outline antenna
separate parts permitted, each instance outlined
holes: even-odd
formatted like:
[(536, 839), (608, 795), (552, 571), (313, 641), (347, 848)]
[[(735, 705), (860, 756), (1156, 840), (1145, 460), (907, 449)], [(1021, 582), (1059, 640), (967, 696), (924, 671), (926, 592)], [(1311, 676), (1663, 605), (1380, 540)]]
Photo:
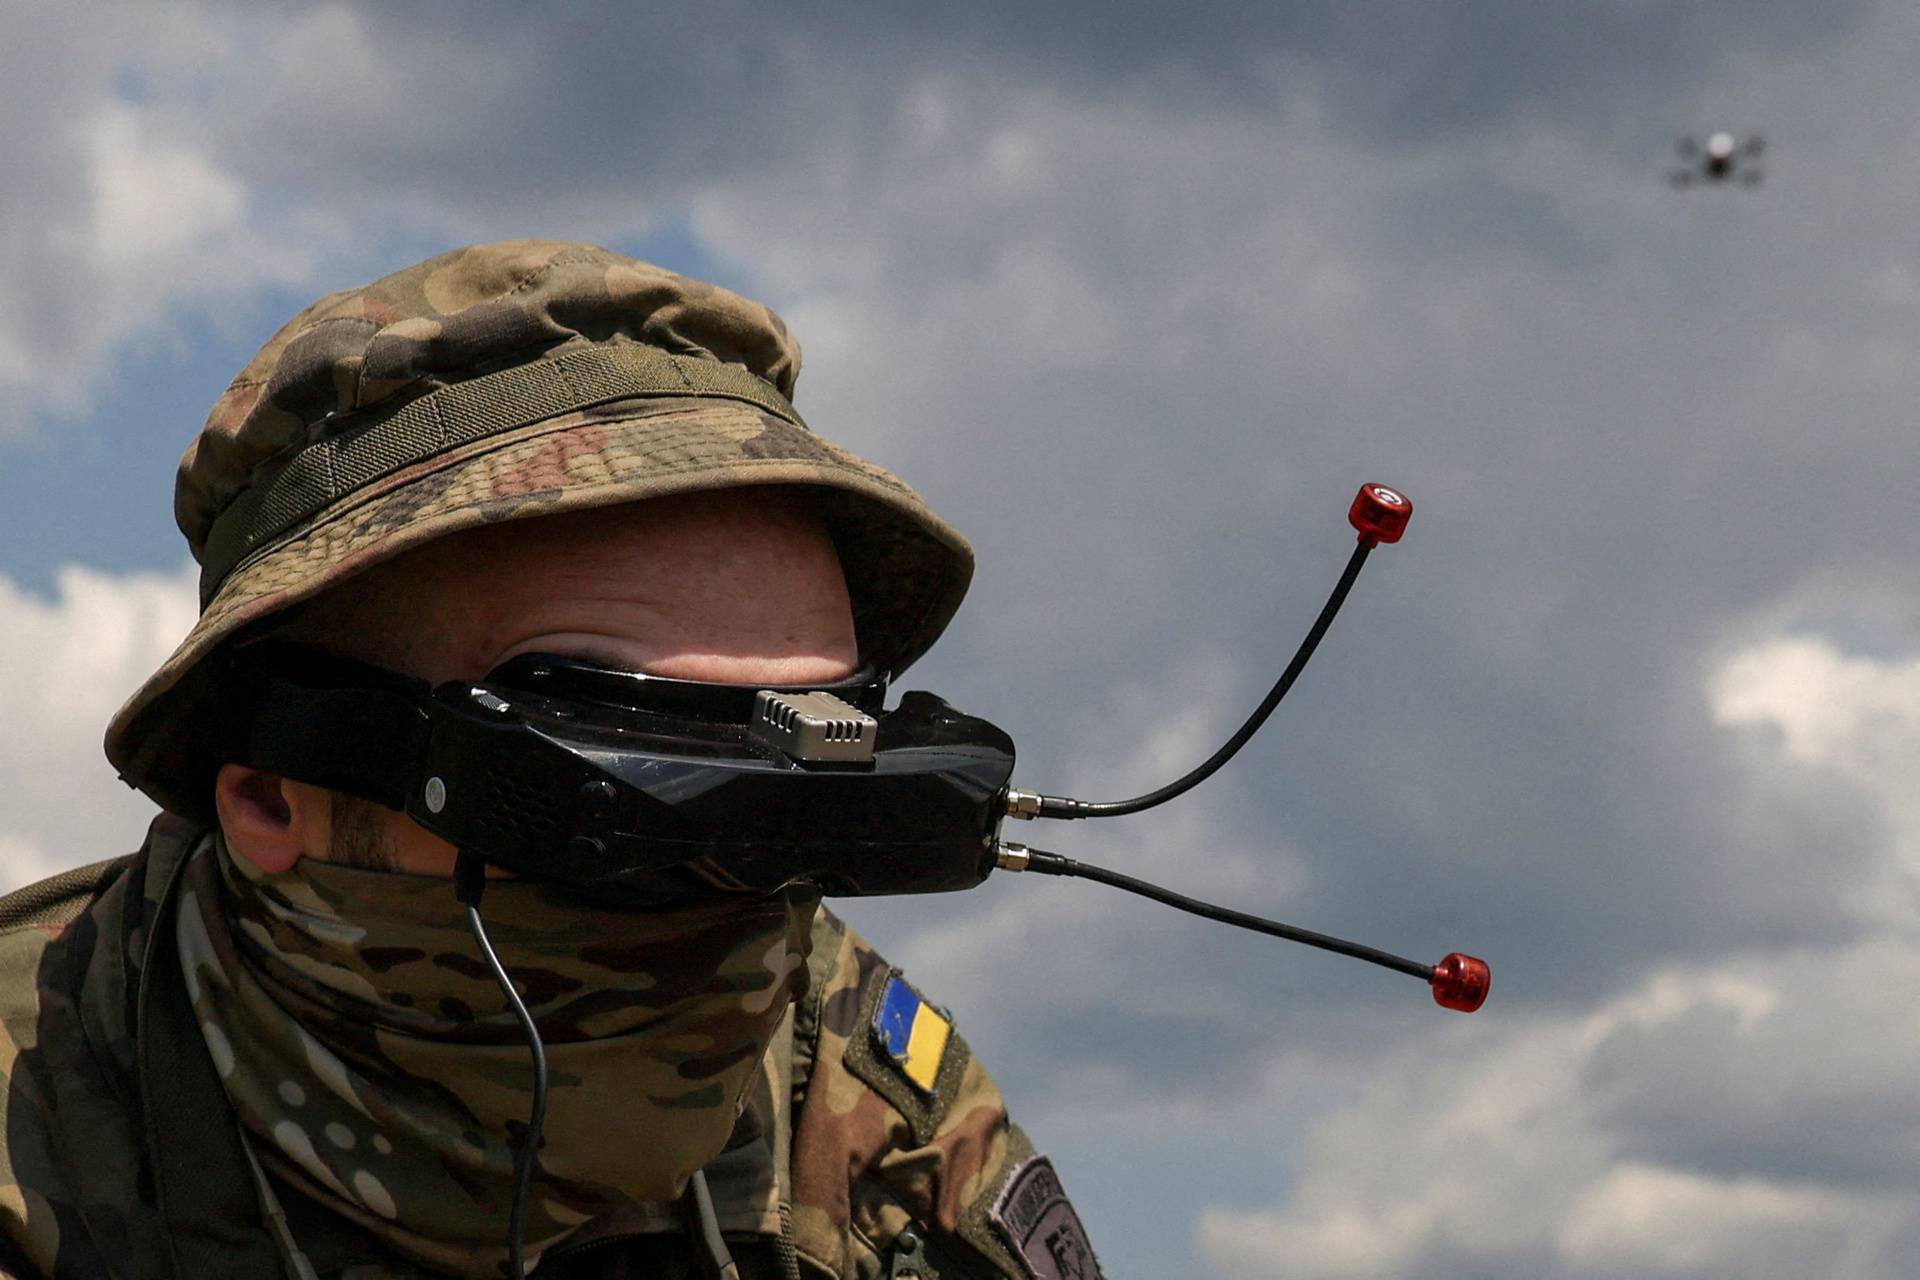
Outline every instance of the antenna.
[(1426, 965), (1382, 950), (1193, 899), (1130, 876), (1042, 850), (1002, 841), (997, 848), (1000, 869), (1087, 879), (1115, 887), (1210, 920), (1349, 956), (1428, 981), (1435, 1001), (1444, 1008), (1471, 1013), (1482, 1006), (1490, 989), (1490, 969), (1486, 962), (1460, 952), (1451, 952), (1436, 965)]
[[(1284, 672), (1252, 714), (1216, 753), (1186, 774), (1161, 788), (1127, 800), (1095, 803), (1008, 788), (1007, 814), (1021, 819), (1106, 817), (1140, 812), (1182, 795), (1221, 768), (1264, 724), (1301, 674), (1336, 616), (1374, 545), (1399, 541), (1410, 519), (1413, 505), (1403, 492), (1386, 484), (1362, 484), (1347, 514), (1358, 535), (1358, 544), (1333, 591)], [(1335, 952), (1428, 981), (1437, 1004), (1450, 1009), (1470, 1013), (1482, 1006), (1490, 989), (1490, 967), (1478, 958), (1454, 951), (1436, 965), (1425, 965), (1385, 951), (1193, 899), (1133, 877), (1015, 842), (996, 842), (996, 865), (1004, 870), (1081, 878), (1103, 883), (1210, 920)]]
[(1363, 483), (1348, 512), (1348, 520), (1358, 532), (1358, 544), (1322, 610), (1282, 674), (1253, 713), (1213, 755), (1185, 775), (1164, 786), (1131, 799), (1106, 802), (1090, 802), (1009, 788), (1007, 796), (1007, 814), (1020, 819), (1044, 818), (1073, 819), (1116, 816), (1144, 811), (1176, 798), (1215, 773), (1253, 737), (1292, 688), (1334, 620), (1374, 545), (1399, 541), (1413, 513), (1411, 501), (1398, 489), (1382, 484)]

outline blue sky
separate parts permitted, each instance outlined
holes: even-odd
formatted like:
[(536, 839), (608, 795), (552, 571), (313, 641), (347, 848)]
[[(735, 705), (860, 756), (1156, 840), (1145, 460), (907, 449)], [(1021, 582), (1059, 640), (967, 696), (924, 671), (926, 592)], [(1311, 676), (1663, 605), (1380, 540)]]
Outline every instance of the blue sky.
[[(614, 6), (239, 6), (206, 1), (94, 20), (47, 5), (13, 4), (0, 69), (0, 163), (12, 177), (0, 267), (0, 854), (10, 882), (131, 847), (147, 815), (97, 758), (105, 718), (190, 624), (193, 600), (170, 510), (171, 471), (213, 398), (274, 326), (310, 299), (458, 244), (520, 235), (595, 240), (728, 285), (778, 306), (807, 351), (796, 403), (821, 432), (906, 475), (979, 547), (975, 590), (948, 636), (909, 678), (1010, 729), (1026, 786), (1101, 797), (1153, 786), (1211, 751), (1284, 663), (1347, 555), (1346, 504), (1362, 479), (1402, 485), (1417, 504), (1407, 541), (1380, 554), (1276, 723), (1206, 789), (1153, 815), (1031, 835), (1034, 843), (1421, 958), (1464, 948), (1494, 963), (1494, 998), (1472, 1019), (1442, 1013), (1407, 979), (1183, 919), (1091, 886), (997, 878), (961, 900), (851, 903), (850, 918), (944, 1004), (1059, 1168), (1114, 1275), (1904, 1277), (1920, 1254), (1920, 1047), (1905, 994), (1920, 975), (1920, 520), (1915, 520), (1920, 112), (1911, 90), (1918, 19), (1902, 5), (1385, 4), (894, 8), (737, 2), (669, 16)], [(1665, 183), (1676, 135), (1725, 127), (1769, 136), (1762, 187), (1676, 192)]]

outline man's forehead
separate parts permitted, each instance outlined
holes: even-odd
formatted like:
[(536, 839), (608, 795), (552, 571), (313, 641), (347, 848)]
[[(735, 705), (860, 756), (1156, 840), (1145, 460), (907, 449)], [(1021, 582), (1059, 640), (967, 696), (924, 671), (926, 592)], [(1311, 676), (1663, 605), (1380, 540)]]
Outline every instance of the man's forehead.
[(802, 496), (772, 490), (732, 489), (534, 518), (462, 531), (387, 561), (337, 585), (302, 610), (292, 629), (297, 637), (428, 678), (476, 678), (507, 656), (536, 647), (613, 665), (646, 666), (660, 649), (700, 649), (777, 656), (785, 645), (811, 651), (843, 631), (849, 660), (855, 656), (851, 608), (839, 559), (820, 518)]

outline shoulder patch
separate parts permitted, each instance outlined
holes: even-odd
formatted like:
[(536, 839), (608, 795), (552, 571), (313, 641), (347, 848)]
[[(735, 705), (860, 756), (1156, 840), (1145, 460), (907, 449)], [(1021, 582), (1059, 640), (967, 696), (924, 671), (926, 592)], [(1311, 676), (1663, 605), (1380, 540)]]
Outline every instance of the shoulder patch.
[(1025, 1262), (1035, 1280), (1104, 1280), (1083, 1225), (1069, 1201), (1048, 1157), (1036, 1154), (1022, 1163), (1007, 1180), (989, 1213), (989, 1219), (1015, 1255)]
[(929, 1096), (939, 1093), (939, 1071), (951, 1033), (951, 1025), (945, 1017), (922, 999), (901, 977), (895, 975), (889, 979), (874, 1014), (872, 1028), (878, 1047), (916, 1088)]
[(869, 976), (862, 994), (859, 1018), (848, 1038), (844, 1064), (853, 1075), (879, 1095), (908, 1121), (916, 1146), (930, 1142), (946, 1116), (971, 1057), (963, 1040), (954, 1032), (951, 1017), (924, 999), (894, 968), (882, 967)]

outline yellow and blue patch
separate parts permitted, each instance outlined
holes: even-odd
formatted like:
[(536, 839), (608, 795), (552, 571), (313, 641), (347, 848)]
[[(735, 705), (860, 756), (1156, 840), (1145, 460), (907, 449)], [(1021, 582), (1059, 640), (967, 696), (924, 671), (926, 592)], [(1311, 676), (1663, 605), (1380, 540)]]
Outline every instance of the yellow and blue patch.
[(951, 1023), (928, 1004), (900, 977), (893, 976), (874, 1012), (873, 1029), (878, 1046), (903, 1076), (919, 1090), (929, 1095), (936, 1094), (940, 1069), (951, 1034)]

